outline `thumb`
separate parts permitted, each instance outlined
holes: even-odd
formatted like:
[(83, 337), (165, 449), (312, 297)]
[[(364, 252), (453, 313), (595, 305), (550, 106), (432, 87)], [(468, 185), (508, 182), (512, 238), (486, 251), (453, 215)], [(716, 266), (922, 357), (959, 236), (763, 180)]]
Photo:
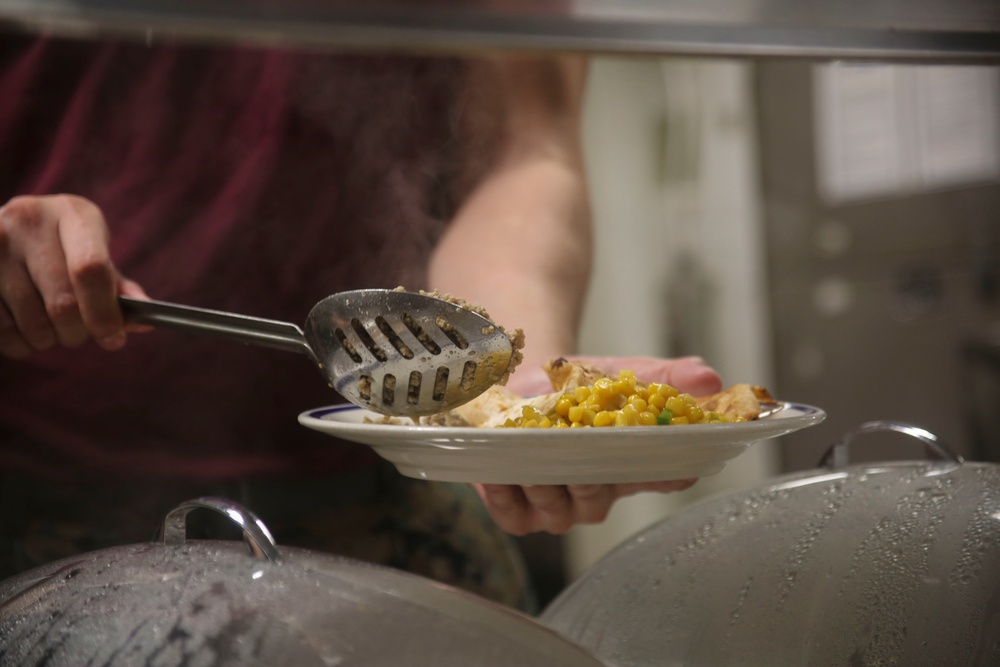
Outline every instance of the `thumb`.
[[(135, 281), (119, 276), (118, 287), (118, 293), (122, 295), (147, 300), (150, 298), (142, 287)], [(126, 322), (125, 328), (127, 332), (147, 332), (152, 330), (153, 326)]]

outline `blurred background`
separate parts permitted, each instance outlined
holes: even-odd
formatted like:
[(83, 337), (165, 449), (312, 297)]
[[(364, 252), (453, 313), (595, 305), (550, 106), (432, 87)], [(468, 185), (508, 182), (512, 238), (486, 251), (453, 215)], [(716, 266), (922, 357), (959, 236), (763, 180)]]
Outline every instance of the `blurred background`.
[[(771, 475), (815, 467), (828, 446), (849, 429), (871, 419), (906, 420), (931, 430), (969, 459), (1000, 461), (1000, 346), (1000, 70), (990, 66), (830, 63), (789, 60), (754, 61), (707, 58), (598, 57), (593, 61), (586, 119), (586, 146), (597, 232), (597, 265), (583, 336), (584, 352), (598, 354), (701, 355), (721, 372), (726, 383), (763, 383), (780, 399), (820, 406), (829, 414), (822, 425), (754, 447), (719, 475), (702, 480), (687, 492), (662, 496), (647, 493), (619, 503), (606, 524), (575, 528), (562, 542), (566, 576), (575, 577), (609, 549), (639, 529), (704, 498), (756, 486)], [(922, 458), (909, 443), (890, 440), (868, 445), (858, 458)]]

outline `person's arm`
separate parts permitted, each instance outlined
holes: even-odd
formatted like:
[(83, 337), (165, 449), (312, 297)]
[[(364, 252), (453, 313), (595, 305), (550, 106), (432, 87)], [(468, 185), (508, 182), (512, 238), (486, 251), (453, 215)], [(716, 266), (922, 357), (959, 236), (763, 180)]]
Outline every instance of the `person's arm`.
[[(485, 307), (494, 320), (506, 327), (526, 330), (523, 370), (538, 369), (549, 359), (574, 351), (591, 264), (591, 226), (580, 142), (580, 111), (586, 73), (586, 61), (578, 58), (536, 59), (515, 57), (475, 62), (469, 73), (462, 129), (465, 134), (466, 176), (475, 181), (431, 259), (429, 279), (432, 287)], [(523, 373), (513, 375), (510, 387), (516, 391)]]
[[(508, 328), (525, 329), (524, 361), (507, 386), (524, 396), (552, 391), (541, 366), (550, 360), (576, 352), (578, 331), (591, 268), (592, 238), (581, 142), (581, 112), (587, 63), (580, 58), (536, 59), (511, 58), (481, 63), (470, 78), (466, 128), (473, 133), (474, 158), (486, 161), (474, 172), (477, 180), (432, 258), (429, 275), (432, 288), (459, 296), (486, 309), (495, 321)], [(689, 488), (694, 479), (645, 484), (546, 486), (476, 485), (489, 512), (500, 527), (516, 535), (543, 530), (560, 534), (576, 524), (602, 522), (616, 499), (642, 491), (670, 492)], [(722, 387), (718, 374), (699, 359), (588, 358), (609, 372), (629, 367), (644, 381), (665, 381), (692, 393), (710, 393)]]

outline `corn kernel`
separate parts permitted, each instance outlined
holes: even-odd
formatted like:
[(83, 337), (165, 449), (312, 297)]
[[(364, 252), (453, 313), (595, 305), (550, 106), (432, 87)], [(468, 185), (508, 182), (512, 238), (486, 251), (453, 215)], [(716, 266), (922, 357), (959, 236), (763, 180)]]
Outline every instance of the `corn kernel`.
[(626, 418), (626, 425), (638, 425), (638, 411), (634, 405), (626, 405), (621, 410), (621, 414)]
[(678, 396), (670, 396), (666, 401), (665, 408), (671, 411), (675, 416), (681, 416), (685, 414), (688, 406), (684, 400)]
[(656, 414), (648, 410), (644, 411), (639, 413), (638, 417), (640, 425), (647, 426), (657, 426)]
[(593, 426), (598, 427), (611, 426), (615, 421), (615, 415), (611, 412), (606, 410), (602, 410), (595, 415), (592, 422)]
[(639, 413), (647, 409), (647, 402), (642, 398), (635, 394), (633, 394), (627, 398), (627, 405), (632, 405)]
[(574, 400), (568, 395), (564, 395), (557, 400), (554, 410), (557, 414), (564, 417), (567, 416), (570, 409), (574, 404)]
[(607, 378), (601, 378), (595, 382), (592, 393), (597, 395), (603, 398), (613, 394), (613, 381)]
[(671, 386), (665, 384), (661, 384), (658, 388), (658, 392), (666, 398), (674, 397), (679, 394), (678, 390)]

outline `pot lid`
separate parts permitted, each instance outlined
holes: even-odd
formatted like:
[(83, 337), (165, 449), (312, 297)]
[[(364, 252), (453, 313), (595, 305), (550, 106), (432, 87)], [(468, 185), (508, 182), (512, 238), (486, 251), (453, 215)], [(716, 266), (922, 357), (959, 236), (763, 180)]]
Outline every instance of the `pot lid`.
[[(830, 449), (824, 469), (780, 477), (764, 487), (702, 503), (638, 533), (609, 554), (549, 605), (541, 620), (610, 661), (621, 666), (836, 665), (983, 666), (1000, 663), (1000, 465), (963, 462), (927, 431), (894, 421), (864, 424)], [(935, 460), (850, 466), (843, 463), (848, 444), (862, 434), (893, 430), (918, 438), (932, 449)]]
[[(96, 551), (43, 566), (0, 583), (0, 664), (79, 667), (84, 664), (117, 665), (268, 665), (323, 666), (446, 665), (598, 667), (604, 663), (527, 616), (465, 592), (401, 571), (301, 549), (277, 548), (263, 524), (249, 511), (223, 499), (201, 498), (182, 505), (166, 516), (161, 541)], [(223, 512), (242, 526), (248, 547), (233, 541), (188, 541), (183, 537), (186, 513), (201, 506)]]

